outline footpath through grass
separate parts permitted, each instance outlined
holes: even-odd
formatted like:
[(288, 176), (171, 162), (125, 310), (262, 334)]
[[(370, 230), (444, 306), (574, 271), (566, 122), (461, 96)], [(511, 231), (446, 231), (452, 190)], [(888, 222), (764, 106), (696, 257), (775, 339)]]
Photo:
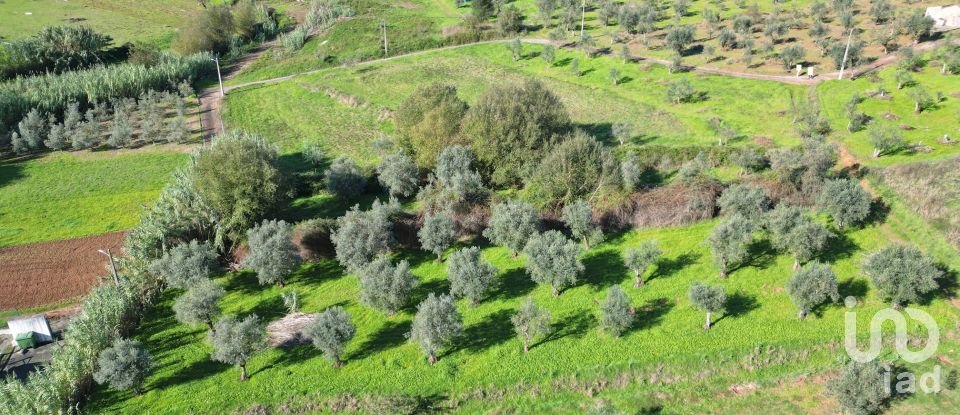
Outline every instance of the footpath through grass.
[[(417, 347), (405, 340), (414, 310), (411, 306), (391, 318), (358, 303), (358, 279), (345, 273), (332, 259), (302, 266), (285, 289), (258, 286), (253, 273), (230, 273), (216, 280), (229, 292), (221, 303), (226, 313), (255, 314), (272, 321), (286, 314), (279, 294), (294, 289), (303, 300), (302, 312), (313, 313), (338, 304), (351, 312), (358, 334), (345, 350), (346, 366), (335, 370), (311, 345), (272, 349), (254, 358), (248, 366), (252, 380), (239, 383), (237, 369), (211, 361), (204, 328), (177, 324), (170, 308), (177, 293), (170, 291), (144, 322), (136, 338), (144, 343), (155, 358), (156, 369), (147, 382), (145, 395), (136, 397), (98, 387), (88, 409), (94, 412), (233, 412), (258, 404), (273, 407), (288, 403), (328, 403), (346, 395), (357, 399), (367, 395), (416, 397), (422, 406), (458, 404), (456, 411), (467, 413), (514, 409), (523, 412), (576, 412), (593, 402), (590, 389), (623, 408), (661, 407), (670, 413), (727, 412), (760, 406), (782, 408), (785, 413), (802, 413), (833, 404), (820, 385), (804, 383), (807, 375), (818, 375), (834, 367), (842, 351), (844, 310), (839, 304), (821, 308), (801, 322), (783, 286), (791, 274), (792, 259), (774, 253), (765, 241), (755, 243), (750, 261), (725, 280), (719, 278), (704, 240), (716, 222), (711, 221), (680, 228), (634, 231), (616, 236), (582, 256), (586, 269), (580, 284), (554, 299), (549, 288), (533, 285), (523, 268), (523, 262), (501, 247), (484, 247), (483, 256), (500, 269), (499, 282), (492, 295), (475, 308), (461, 300), (465, 334), (430, 367)], [(911, 239), (912, 231), (893, 220), (847, 233), (835, 241), (822, 259), (831, 263), (839, 277), (841, 293), (866, 299), (858, 308), (863, 332), (873, 311), (885, 307), (858, 268), (863, 256), (894, 241)], [(524, 355), (510, 325), (509, 318), (527, 295), (552, 312), (555, 332)], [(621, 284), (638, 308), (636, 325), (621, 338), (613, 338), (598, 329), (598, 302), (603, 300), (608, 286)], [(643, 288), (635, 289), (620, 257), (623, 250), (647, 239), (657, 239), (666, 253)], [(702, 332), (703, 314), (692, 307), (685, 292), (695, 280), (724, 286), (731, 300), (726, 313), (718, 316), (714, 330)], [(444, 267), (422, 251), (399, 250), (395, 257), (410, 260), (421, 284), (410, 304), (416, 304), (429, 293), (448, 290)], [(950, 327), (958, 312), (939, 297), (924, 307), (945, 327)], [(756, 382), (764, 393), (724, 401), (734, 383)], [(808, 388), (808, 397), (789, 396), (792, 389), (777, 386), (798, 379), (797, 388)], [(941, 346), (941, 354), (956, 355), (952, 348)], [(940, 259), (956, 265), (955, 257)]]
[(0, 247), (85, 236), (127, 229), (136, 224), (143, 206), (153, 203), (175, 168), (187, 160), (189, 154), (150, 147), (136, 150), (70, 153), (56, 152), (25, 161), (0, 161)]

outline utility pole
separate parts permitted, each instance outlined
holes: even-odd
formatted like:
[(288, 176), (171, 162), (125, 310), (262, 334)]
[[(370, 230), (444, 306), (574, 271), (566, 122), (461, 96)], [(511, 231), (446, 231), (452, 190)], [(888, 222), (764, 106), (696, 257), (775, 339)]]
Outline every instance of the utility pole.
[(838, 80), (842, 80), (845, 67), (845, 64), (847, 60), (851, 41), (854, 28), (851, 28), (848, 37), (845, 50), (841, 64), (841, 67), (839, 73)]
[(210, 59), (216, 63), (216, 64), (218, 79), (221, 95), (221, 97), (225, 97), (225, 93), (223, 84), (222, 80), (221, 71), (219, 63), (219, 59), (218, 57), (215, 57)]
[(113, 255), (111, 249), (108, 248), (105, 252), (103, 249), (98, 250), (98, 252), (105, 255), (109, 257), (112, 271), (113, 278), (116, 285), (120, 285), (120, 282), (118, 273)]
[(383, 41), (384, 53), (386, 57), (389, 53), (388, 46), (387, 30), (387, 25), (385, 20), (381, 20), (381, 25), (383, 36)]
[(581, 44), (583, 42), (584, 34), (585, 14), (585, 4), (586, 0), (583, 0), (582, 3), (581, 27), (580, 34), (580, 40)]

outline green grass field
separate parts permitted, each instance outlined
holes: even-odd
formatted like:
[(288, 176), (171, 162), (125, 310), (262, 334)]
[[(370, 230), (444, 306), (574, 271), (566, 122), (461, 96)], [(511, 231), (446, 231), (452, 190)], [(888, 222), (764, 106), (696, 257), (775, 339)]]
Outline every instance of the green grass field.
[[(717, 116), (741, 135), (731, 145), (752, 144), (755, 137), (764, 136), (783, 146), (799, 143), (788, 116), (790, 94), (805, 97), (805, 88), (775, 83), (689, 73), (670, 75), (662, 66), (639, 63), (626, 63), (611, 57), (586, 58), (579, 52), (559, 51), (556, 63), (551, 66), (538, 57), (543, 46), (524, 45), (524, 59), (514, 62), (504, 44), (490, 44), (432, 53), (386, 62), (341, 69), (330, 69), (274, 84), (254, 86), (231, 91), (225, 106), (225, 123), (230, 126), (258, 132), (275, 141), (287, 152), (299, 151), (302, 140), (318, 140), (334, 154), (345, 154), (359, 161), (374, 161), (376, 155), (370, 144), (376, 138), (394, 133), (389, 114), (418, 86), (436, 82), (456, 85), (462, 98), (472, 103), (490, 84), (521, 81), (525, 76), (540, 79), (563, 100), (573, 120), (581, 127), (611, 143), (611, 124), (621, 121), (634, 122), (636, 136), (630, 145), (659, 144), (675, 146), (716, 145), (718, 135), (709, 127), (709, 120)], [(705, 98), (699, 102), (674, 105), (667, 102), (665, 92), (669, 81), (680, 77), (688, 79)], [(568, 70), (572, 59), (579, 59), (582, 76), (576, 76)], [(620, 71), (620, 85), (614, 86), (609, 77), (611, 67)]]
[[(522, 413), (575, 412), (594, 401), (588, 390), (610, 399), (623, 410), (660, 406), (667, 413), (737, 412), (762, 404), (783, 413), (803, 413), (835, 405), (814, 379), (836, 367), (842, 348), (844, 309), (838, 305), (824, 307), (805, 321), (797, 321), (795, 309), (783, 287), (790, 274), (791, 258), (773, 253), (765, 242), (755, 243), (750, 261), (724, 281), (719, 278), (704, 240), (715, 222), (711, 221), (680, 228), (646, 230), (617, 235), (582, 256), (586, 269), (579, 284), (554, 299), (549, 288), (533, 285), (523, 269), (523, 262), (501, 247), (484, 247), (484, 257), (500, 269), (499, 287), (476, 308), (461, 300), (459, 308), (464, 317), (465, 334), (432, 368), (416, 346), (405, 341), (414, 308), (410, 307), (390, 319), (358, 302), (358, 282), (331, 260), (308, 264), (296, 272), (286, 289), (259, 286), (251, 273), (231, 273), (216, 280), (229, 291), (221, 304), (227, 313), (256, 314), (270, 321), (287, 313), (279, 297), (284, 290), (296, 290), (303, 300), (302, 312), (313, 313), (337, 304), (347, 308), (359, 330), (345, 353), (346, 365), (337, 371), (309, 345), (268, 350), (249, 363), (252, 380), (241, 384), (236, 368), (211, 362), (203, 328), (177, 324), (170, 309), (175, 293), (168, 292), (142, 325), (137, 336), (155, 357), (156, 369), (147, 382), (147, 393), (139, 397), (98, 388), (88, 409), (94, 412), (140, 413), (161, 410), (175, 412), (232, 412), (258, 404), (265, 406), (330, 403), (343, 395), (357, 398), (369, 395), (418, 397), (421, 404), (447, 412), (485, 412), (512, 409)], [(896, 210), (885, 223), (875, 223), (837, 238), (825, 256), (839, 276), (842, 294), (866, 299), (856, 311), (867, 317), (884, 305), (858, 268), (865, 254), (900, 239), (919, 239), (919, 232), (895, 217)], [(526, 295), (551, 311), (556, 332), (524, 355), (508, 319)], [(638, 308), (636, 325), (622, 338), (613, 338), (597, 329), (598, 305), (609, 285), (622, 285)], [(711, 332), (701, 331), (703, 314), (693, 308), (686, 297), (686, 289), (696, 280), (723, 285), (732, 301)], [(622, 250), (647, 239), (657, 239), (666, 253), (643, 288), (635, 289), (620, 257)], [(395, 257), (410, 260), (421, 283), (411, 304), (448, 287), (444, 267), (422, 251), (399, 250)], [(947, 328), (959, 314), (942, 298), (922, 307), (932, 313)], [(719, 401), (732, 385), (754, 382), (763, 392)], [(942, 240), (922, 235), (926, 251), (941, 254)], [(938, 400), (958, 401), (956, 392), (942, 394)], [(939, 353), (956, 357), (955, 347), (942, 347)], [(956, 267), (955, 255), (940, 259)], [(783, 387), (795, 381), (797, 388)]]
[[(894, 164), (954, 156), (960, 153), (960, 145), (939, 143), (945, 133), (955, 140), (960, 139), (960, 97), (957, 93), (957, 86), (960, 81), (960, 76), (939, 74), (939, 65), (931, 64), (913, 75), (914, 80), (932, 96), (942, 93), (943, 98), (936, 106), (918, 114), (914, 112), (914, 104), (908, 94), (909, 87), (898, 90), (895, 79), (896, 67), (888, 67), (878, 72), (879, 82), (873, 82), (868, 75), (852, 81), (832, 81), (819, 85), (818, 92), (824, 113), (830, 119), (834, 129), (833, 137), (841, 140), (864, 164), (885, 166)], [(858, 108), (872, 118), (874, 122), (885, 123), (909, 128), (900, 128), (906, 142), (912, 145), (919, 143), (931, 147), (932, 151), (927, 153), (905, 150), (876, 159), (872, 158), (873, 147), (866, 129), (855, 133), (848, 133), (844, 106), (855, 92), (865, 99)], [(881, 86), (888, 92), (888, 100), (874, 95)]]
[(5, 161), (0, 164), (0, 247), (71, 238), (128, 229), (137, 223), (143, 206), (153, 202), (175, 168), (188, 159), (187, 153), (145, 148), (137, 150), (69, 153), (57, 152), (26, 161)]

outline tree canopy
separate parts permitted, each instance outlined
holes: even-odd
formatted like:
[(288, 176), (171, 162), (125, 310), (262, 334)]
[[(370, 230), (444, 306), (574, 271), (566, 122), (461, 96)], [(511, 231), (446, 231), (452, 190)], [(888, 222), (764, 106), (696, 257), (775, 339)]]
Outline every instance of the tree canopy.
[(241, 320), (232, 315), (228, 315), (216, 322), (214, 330), (209, 333), (209, 339), (214, 350), (211, 356), (213, 360), (238, 366), (241, 370), (240, 381), (247, 380), (246, 364), (253, 356), (267, 347), (265, 327), (257, 315), (250, 315)]
[(543, 233), (536, 234), (530, 238), (523, 250), (527, 257), (527, 269), (534, 281), (540, 284), (547, 284), (551, 286), (554, 296), (558, 296), (562, 290), (576, 283), (579, 275), (585, 269), (579, 258), (582, 250), (579, 245), (568, 239), (560, 232), (551, 230)]
[(326, 358), (332, 361), (334, 368), (342, 365), (341, 356), (346, 345), (354, 337), (356, 330), (349, 313), (339, 306), (333, 306), (316, 315), (313, 321), (306, 326), (303, 332), (304, 336), (310, 339), (315, 347), (323, 353)]
[(510, 248), (514, 255), (524, 248), (528, 240), (540, 229), (540, 217), (535, 208), (531, 205), (518, 200), (510, 200), (493, 206), (492, 211), (487, 229), (483, 232), (483, 236), (495, 244)]
[(791, 277), (787, 284), (787, 289), (794, 303), (799, 310), (798, 315), (801, 320), (816, 307), (828, 301), (837, 302), (840, 298), (836, 277), (828, 265), (815, 262), (805, 266)]
[(462, 317), (456, 308), (456, 304), (450, 295), (445, 295), (436, 296), (431, 292), (426, 299), (417, 306), (417, 312), (414, 318), (410, 334), (410, 340), (420, 345), (432, 366), (438, 361), (437, 353), (441, 348), (446, 346), (463, 331)]
[(254, 270), (261, 285), (271, 284), (275, 283), (282, 287), (286, 279), (302, 262), (297, 246), (293, 242), (293, 231), (291, 226), (284, 221), (270, 220), (264, 220), (261, 224), (249, 230), (247, 234), (248, 238), (249, 254), (243, 261), (243, 266)]
[(896, 308), (909, 303), (920, 301), (924, 295), (935, 290), (939, 287), (938, 281), (944, 274), (931, 258), (925, 255), (916, 247), (912, 245), (893, 244), (869, 255), (862, 264), (862, 270), (871, 280), (883, 297), (889, 299)]
[(497, 270), (494, 266), (482, 259), (480, 249), (476, 247), (467, 247), (459, 250), (451, 254), (447, 262), (447, 272), (450, 283), (450, 293), (456, 297), (466, 297), (474, 304), (478, 304), (492, 287), (496, 280)]

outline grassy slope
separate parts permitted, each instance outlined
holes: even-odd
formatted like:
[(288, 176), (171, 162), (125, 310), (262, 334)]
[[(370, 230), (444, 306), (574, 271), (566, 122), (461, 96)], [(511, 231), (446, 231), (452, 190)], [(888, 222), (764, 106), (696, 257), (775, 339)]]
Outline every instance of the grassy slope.
[(188, 156), (183, 153), (149, 149), (123, 151), (121, 155), (111, 152), (52, 153), (33, 160), (15, 162), (7, 161), (0, 163), (0, 247), (35, 242), (63, 239), (127, 229), (137, 222), (142, 205), (151, 203), (176, 167), (184, 162)]
[[(472, 103), (490, 85), (533, 76), (543, 80), (565, 103), (574, 121), (598, 136), (609, 140), (611, 123), (627, 120), (634, 123), (637, 136), (631, 145), (652, 143), (670, 145), (713, 145), (717, 137), (708, 124), (709, 119), (718, 116), (742, 134), (733, 144), (750, 143), (755, 135), (769, 136), (779, 145), (798, 143), (786, 116), (780, 114), (789, 109), (789, 93), (804, 94), (802, 87), (724, 77), (687, 74), (669, 75), (663, 67), (636, 63), (623, 64), (619, 59), (604, 57), (588, 59), (576, 52), (559, 52), (555, 66), (551, 67), (537, 57), (542, 47), (535, 45), (524, 45), (525, 58), (515, 63), (503, 44), (476, 46), (344, 69), (331, 69), (272, 85), (258, 86), (233, 91), (227, 99), (225, 121), (228, 125), (260, 132), (276, 141), (288, 152), (300, 150), (301, 140), (320, 140), (333, 153), (370, 161), (376, 156), (369, 143), (380, 135), (392, 133), (392, 123), (378, 120), (385, 110), (394, 110), (416, 87), (433, 82), (449, 83), (458, 86), (462, 98)], [(706, 94), (707, 100), (676, 106), (665, 101), (666, 83), (674, 76), (688, 78), (698, 91)], [(326, 94), (329, 89), (360, 99), (365, 105), (356, 108)], [(623, 83), (614, 87), (607, 74), (612, 66), (619, 69)], [(572, 58), (581, 59), (580, 70), (586, 74), (578, 78), (568, 70)]]
[[(940, 158), (960, 154), (960, 145), (943, 145), (938, 140), (946, 133), (954, 139), (960, 138), (960, 97), (955, 96), (960, 76), (939, 74), (939, 65), (931, 64), (920, 72), (913, 74), (914, 79), (935, 98), (938, 91), (943, 93), (945, 99), (935, 107), (918, 114), (914, 113), (914, 105), (907, 94), (908, 87), (897, 91), (895, 77), (896, 67), (888, 67), (877, 73), (882, 81), (876, 83), (865, 77), (852, 81), (830, 81), (817, 87), (824, 112), (830, 119), (835, 131), (834, 136), (839, 138), (865, 164), (884, 166), (906, 162)], [(866, 129), (855, 133), (849, 133), (846, 128), (848, 120), (844, 113), (844, 105), (855, 92), (866, 99), (858, 107), (877, 122), (910, 126), (916, 129), (902, 131), (904, 139), (911, 144), (922, 143), (933, 148), (931, 153), (914, 153), (903, 151), (876, 159), (872, 158), (872, 146)], [(866, 96), (881, 87), (888, 91), (890, 99), (885, 100)], [(889, 112), (898, 118), (890, 121), (883, 117)]]
[[(729, 280), (719, 280), (704, 240), (714, 223), (708, 222), (681, 228), (637, 231), (615, 236), (583, 257), (587, 270), (580, 285), (553, 299), (548, 288), (533, 286), (522, 269), (523, 259), (512, 259), (508, 251), (498, 247), (486, 247), (483, 255), (500, 269), (500, 284), (490, 298), (474, 309), (461, 301), (467, 335), (433, 367), (427, 365), (416, 346), (404, 341), (413, 309), (389, 318), (357, 302), (358, 282), (329, 260), (304, 266), (287, 286), (302, 296), (304, 312), (316, 312), (335, 304), (344, 306), (353, 316), (359, 332), (346, 351), (347, 366), (335, 371), (311, 346), (268, 350), (249, 364), (254, 379), (247, 383), (236, 382), (236, 369), (210, 362), (202, 328), (177, 324), (170, 311), (173, 293), (149, 315), (138, 336), (155, 356), (158, 369), (148, 380), (148, 392), (139, 398), (98, 388), (90, 410), (133, 413), (155, 410), (211, 412), (244, 408), (253, 404), (276, 405), (291, 399), (324, 399), (341, 393), (411, 395), (431, 400), (459, 397), (466, 401), (460, 409), (465, 412), (486, 411), (499, 407), (518, 407), (524, 412), (544, 411), (567, 412), (593, 400), (584, 396), (568, 377), (618, 379), (624, 372), (645, 378), (655, 371), (662, 377), (681, 375), (681, 380), (650, 381), (649, 385), (630, 383), (605, 394), (626, 408), (661, 404), (671, 413), (744, 409), (757, 404), (776, 405), (788, 412), (807, 412), (821, 405), (820, 399), (788, 399), (760, 394), (754, 399), (716, 400), (732, 384), (749, 380), (774, 388), (778, 379), (816, 373), (831, 366), (843, 349), (837, 350), (843, 331), (843, 310), (837, 306), (823, 308), (818, 315), (800, 323), (795, 318), (795, 310), (782, 287), (790, 275), (791, 259), (768, 252), (763, 243), (756, 245), (751, 263), (733, 273)], [(829, 260), (840, 277), (842, 295), (867, 296), (861, 314), (884, 307), (857, 268), (864, 255), (897, 239), (908, 238), (908, 227), (895, 220), (850, 232), (832, 247)], [(242, 272), (217, 279), (230, 292), (221, 304), (228, 313), (255, 313), (270, 320), (285, 314), (278, 287), (258, 287), (254, 275)], [(527, 294), (552, 312), (557, 333), (524, 356), (510, 326), (509, 317)], [(597, 300), (602, 300), (607, 286), (621, 284), (639, 308), (637, 325), (622, 338), (613, 339), (597, 330)], [(692, 308), (684, 293), (694, 280), (724, 285), (732, 300), (729, 310), (708, 334), (699, 330), (704, 315)], [(650, 238), (657, 239), (667, 254), (645, 287), (635, 290), (619, 256), (624, 248)], [(398, 257), (411, 260), (422, 284), (415, 298), (447, 290), (444, 268), (421, 252), (399, 251)], [(944, 325), (952, 321), (957, 312), (939, 298), (928, 307)], [(477, 388), (505, 393), (505, 400), (470, 400), (468, 394)], [(518, 392), (538, 384), (544, 397)]]

